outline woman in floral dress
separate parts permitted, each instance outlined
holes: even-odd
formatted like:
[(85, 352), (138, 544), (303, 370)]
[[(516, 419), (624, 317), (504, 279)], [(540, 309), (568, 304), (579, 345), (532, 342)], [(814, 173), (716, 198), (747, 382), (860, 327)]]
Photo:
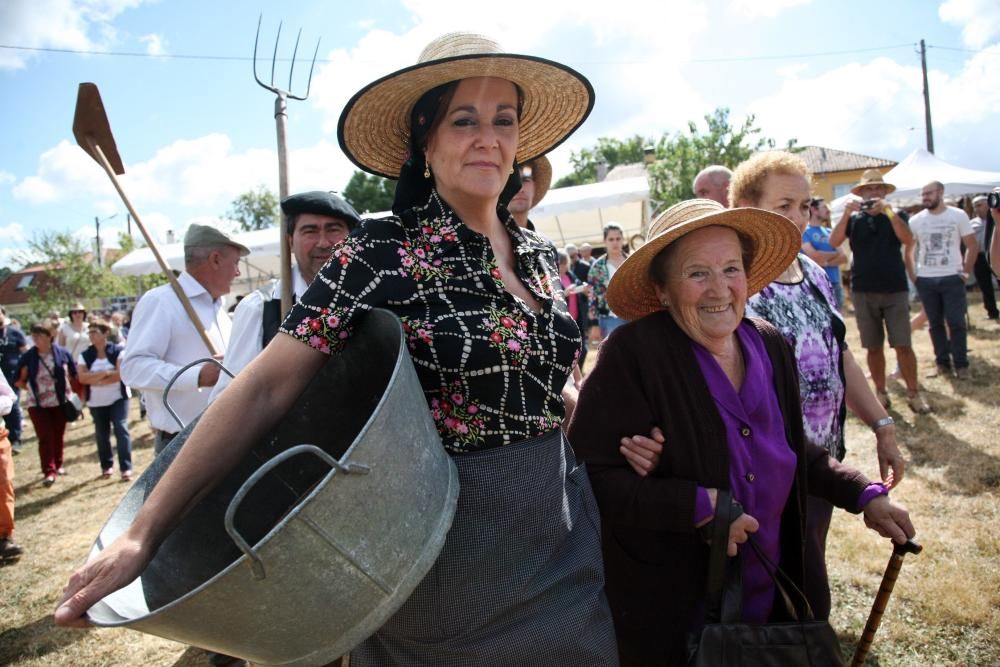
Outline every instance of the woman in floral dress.
[[(595, 504), (586, 474), (577, 463), (559, 427), (564, 415), (562, 392), (579, 351), (579, 330), (566, 310), (549, 244), (535, 233), (518, 227), (504, 206), (520, 188), (517, 165), (552, 150), (583, 122), (593, 105), (593, 91), (586, 79), (567, 67), (542, 59), (503, 53), (495, 43), (478, 35), (454, 32), (430, 43), (417, 64), (367, 85), (348, 102), (339, 124), (340, 143), (348, 157), (367, 172), (398, 179), (392, 217), (365, 221), (342, 243), (282, 324), (282, 333), (234, 381), (203, 417), (127, 532), (73, 578), (55, 620), (75, 626), (89, 605), (137, 576), (171, 525), (202, 488), (218, 479), (292, 403), (329, 356), (349, 345), (356, 327), (373, 307), (388, 308), (402, 319), (410, 354), (442, 442), (458, 468), (461, 490), (453, 526), (435, 566), (398, 612), (383, 627), (351, 653), (351, 665), (616, 664), (614, 636), (605, 595)], [(228, 425), (238, 420), (242, 427), (236, 434)]]

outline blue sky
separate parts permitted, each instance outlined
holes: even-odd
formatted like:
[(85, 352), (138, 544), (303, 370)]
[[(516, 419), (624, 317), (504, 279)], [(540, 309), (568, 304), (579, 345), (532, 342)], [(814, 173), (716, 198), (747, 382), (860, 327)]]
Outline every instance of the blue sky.
[[(936, 154), (970, 169), (1000, 170), (996, 138), (1000, 123), (1000, 6), (996, 0), (831, 1), (809, 0), (614, 0), (563, 0), (504, 3), (475, 3), (444, 0), (320, 0), (239, 2), (231, 0), (0, 0), (0, 264), (15, 267), (27, 240), (41, 231), (68, 231), (92, 240), (95, 217), (117, 216), (101, 224), (106, 245), (124, 225), (125, 209), (102, 170), (75, 145), (71, 127), (78, 83), (97, 82), (127, 171), (121, 182), (143, 220), (162, 241), (169, 229), (179, 236), (191, 221), (223, 216), (235, 196), (261, 184), (278, 191), (272, 94), (254, 84), (250, 58), (259, 12), (263, 13), (261, 70), (267, 72), (277, 23), (285, 21), (280, 55), (289, 56), (296, 29), (303, 28), (301, 56), (322, 40), (310, 100), (289, 103), (290, 190), (343, 188), (354, 169), (337, 147), (336, 122), (345, 100), (368, 81), (415, 61), (423, 45), (448, 30), (474, 30), (494, 37), (507, 49), (563, 61), (589, 76), (597, 92), (597, 104), (588, 122), (552, 156), (556, 178), (568, 171), (569, 154), (603, 136), (657, 135), (682, 129), (718, 106), (730, 106), (735, 121), (752, 112), (768, 136), (900, 160), (925, 141), (918, 41), (927, 41)], [(152, 57), (63, 52), (145, 53)], [(308, 67), (301, 61), (296, 71), (301, 86)]]

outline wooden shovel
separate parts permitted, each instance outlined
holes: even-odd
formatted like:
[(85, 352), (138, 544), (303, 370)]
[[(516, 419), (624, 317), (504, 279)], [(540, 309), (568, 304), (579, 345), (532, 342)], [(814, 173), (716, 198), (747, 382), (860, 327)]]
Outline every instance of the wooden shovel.
[(878, 592), (862, 635), (851, 663), (851, 667), (861, 667), (864, 663), (878, 629), (902, 565), (904, 556), (908, 553), (919, 554), (924, 547), (912, 540), (908, 540), (905, 544), (894, 544), (893, 552), (888, 563)]
[(79, 145), (105, 170), (140, 231), (192, 323), (195, 327), (212, 356), (218, 356), (218, 351), (172, 271), (162, 257), (154, 240), (149, 233), (122, 188), (116, 176), (126, 173), (115, 142), (97, 86), (93, 83), (84, 82), (79, 84), (78, 95), (73, 124), (73, 133)]

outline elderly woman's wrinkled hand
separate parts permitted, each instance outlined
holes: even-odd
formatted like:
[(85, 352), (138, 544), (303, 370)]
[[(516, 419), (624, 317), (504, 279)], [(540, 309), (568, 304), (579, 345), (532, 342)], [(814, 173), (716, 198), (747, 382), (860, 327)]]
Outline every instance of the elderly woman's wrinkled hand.
[(657, 468), (663, 448), (664, 438), (662, 431), (657, 427), (653, 427), (648, 438), (643, 436), (637, 435), (630, 437), (622, 438), (621, 442), (620, 451), (633, 469), (639, 476), (644, 477)]
[(907, 510), (900, 505), (894, 503), (885, 495), (874, 498), (866, 504), (863, 511), (865, 524), (871, 529), (876, 531), (882, 536), (892, 539), (896, 544), (904, 544), (908, 538), (912, 538), (915, 534), (915, 530), (912, 524)]
[(737, 556), (738, 551), (738, 545), (746, 542), (749, 538), (749, 534), (756, 533), (759, 529), (759, 522), (751, 515), (744, 513), (735, 519), (730, 523), (729, 540), (727, 548), (727, 554), (731, 557)]
[(903, 478), (905, 469), (905, 460), (898, 447), (894, 427), (880, 429), (876, 435), (876, 449), (882, 482), (891, 490), (897, 486)]

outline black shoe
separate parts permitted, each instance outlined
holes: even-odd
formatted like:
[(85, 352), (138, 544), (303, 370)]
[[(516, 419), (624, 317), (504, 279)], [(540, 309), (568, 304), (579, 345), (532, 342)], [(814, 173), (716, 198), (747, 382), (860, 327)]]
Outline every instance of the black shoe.
[(0, 539), (0, 561), (9, 561), (18, 559), (23, 553), (23, 549), (12, 540), (8, 538)]

